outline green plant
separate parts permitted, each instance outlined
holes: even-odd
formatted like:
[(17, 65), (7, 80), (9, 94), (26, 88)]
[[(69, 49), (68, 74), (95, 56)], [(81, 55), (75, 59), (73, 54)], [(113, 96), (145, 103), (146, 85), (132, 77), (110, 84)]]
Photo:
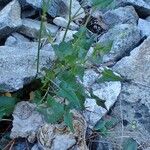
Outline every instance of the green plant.
[[(86, 97), (89, 97), (85, 92), (85, 90), (81, 82), (82, 82), (85, 69), (86, 69), (85, 63), (87, 60), (87, 52), (94, 42), (94, 37), (88, 38), (87, 35), (88, 30), (86, 28), (90, 15), (86, 22), (79, 30), (74, 36), (74, 39), (68, 42), (65, 42), (66, 35), (69, 28), (70, 24), (74, 18), (78, 15), (78, 10), (73, 17), (71, 11), (72, 0), (70, 0), (69, 11), (69, 19), (68, 23), (62, 42), (58, 45), (52, 44), (57, 58), (56, 62), (52, 66), (51, 70), (45, 70), (46, 74), (42, 80), (43, 85), (40, 91), (36, 91), (36, 97), (33, 102), (37, 103), (37, 110), (44, 114), (46, 120), (50, 123), (56, 123), (63, 120), (67, 124), (73, 132), (72, 116), (72, 110), (77, 109), (75, 110), (81, 111), (85, 109), (84, 104)], [(46, 14), (47, 6), (45, 2), (43, 2), (43, 13), (41, 21), (41, 26), (39, 40), (38, 56), (37, 67), (37, 73), (39, 73), (39, 61), (41, 42), (42, 34), (43, 30), (43, 26), (45, 19)], [(114, 74), (109, 70), (104, 70), (103, 74), (103, 78), (107, 81), (114, 80), (114, 81), (122, 79)], [(102, 46), (98, 45), (95, 49), (93, 56), (98, 56), (99, 52), (105, 53), (109, 51), (110, 46)], [(96, 100), (99, 105), (105, 108), (105, 101), (101, 100), (97, 97), (90, 90), (90, 96)], [(93, 11), (102, 1), (97, 1), (93, 0)], [(105, 6), (111, 3), (101, 3)]]
[(103, 119), (99, 120), (95, 126), (94, 125), (94, 130), (100, 133), (101, 135), (106, 136), (108, 135), (110, 129), (111, 129), (116, 126), (116, 125), (119, 121), (115, 118), (111, 117), (113, 118), (105, 119), (106, 120)]

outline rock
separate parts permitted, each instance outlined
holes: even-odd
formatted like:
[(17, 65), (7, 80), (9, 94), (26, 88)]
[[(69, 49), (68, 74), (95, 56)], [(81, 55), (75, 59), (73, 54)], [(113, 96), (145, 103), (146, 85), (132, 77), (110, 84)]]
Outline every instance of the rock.
[(111, 29), (106, 33), (100, 37), (98, 43), (103, 44), (101, 45), (106, 45), (112, 43), (111, 51), (104, 55), (102, 61), (105, 62), (112, 61), (116, 61), (121, 58), (127, 53), (128, 53), (136, 47), (139, 43), (141, 39), (141, 37), (140, 30), (135, 26), (127, 24), (120, 24), (122, 25), (118, 25)]
[(113, 68), (113, 70), (120, 74), (120, 75), (133, 82), (138, 83), (142, 85), (148, 86), (149, 88), (150, 84), (150, 37), (148, 37), (142, 44), (133, 50), (130, 54), (130, 56), (125, 57), (118, 62), (117, 63)]
[[(67, 19), (68, 15), (69, 9), (70, 0), (51, 0), (51, 2), (49, 4), (48, 11), (47, 11), (49, 15), (51, 15), (53, 17), (59, 16), (66, 17)], [(36, 8), (42, 8), (42, 0), (33, 0), (35, 1), (27, 0), (20, 0), (20, 2), (22, 6), (23, 7), (27, 5), (30, 5)], [(77, 0), (73, 0), (72, 3), (72, 16), (76, 13), (81, 6), (80, 5), (78, 1)], [(83, 8), (81, 8), (79, 12), (77, 14), (79, 15), (78, 18), (83, 18), (85, 15)]]
[(87, 150), (87, 148), (85, 140), (86, 129), (87, 127), (86, 123), (84, 119), (79, 113), (75, 112), (73, 112), (73, 119), (74, 133), (69, 130), (65, 125), (63, 122), (60, 124), (50, 125), (52, 124), (46, 124), (42, 126), (39, 130), (37, 137), (38, 141), (38, 145), (40, 149), (41, 148), (45, 150), (47, 149), (52, 150), (65, 150), (72, 149), (83, 150)]
[(92, 86), (95, 82), (96, 80), (99, 76), (98, 72), (97, 74), (93, 69), (89, 69), (85, 71), (84, 74), (83, 79), (83, 83), (84, 87), (88, 88)]
[(135, 7), (129, 6), (125, 6), (127, 7), (120, 7), (116, 9), (107, 11), (103, 16), (103, 20), (107, 26), (108, 25), (110, 27), (112, 27), (119, 24), (128, 24), (137, 25), (138, 20), (139, 18), (134, 8)]
[(150, 15), (150, 3), (148, 1), (144, 0), (116, 0), (115, 3), (116, 1), (116, 6), (119, 6), (117, 7), (123, 6), (132, 5), (136, 10), (140, 16), (146, 16)]
[(5, 46), (11, 46), (16, 45), (23, 42), (30, 42), (30, 40), (22, 35), (18, 33), (12, 33), (11, 36), (8, 37), (5, 43)]
[[(37, 57), (38, 43), (29, 42), (25, 42), (23, 43), (19, 43), (18, 45), (10, 46), (0, 46), (0, 73), (1, 71), (0, 78), (0, 87), (1, 87), (0, 91), (5, 91), (10, 92), (15, 91), (23, 87), (24, 85), (29, 83), (35, 78), (36, 74), (36, 68), (37, 64), (36, 61)], [(41, 50), (40, 57), (40, 69), (44, 68), (42, 67), (50, 68), (51, 64), (51, 62), (55, 60), (55, 55), (53, 50), (50, 44), (46, 44)]]
[[(56, 17), (55, 19), (54, 17), (53, 23), (57, 25), (58, 26), (65, 28), (67, 28), (68, 22), (65, 18), (60, 17)], [(69, 29), (74, 30), (76, 30), (80, 27), (78, 25), (73, 22), (71, 22), (69, 28)]]
[[(56, 36), (55, 44), (60, 44), (62, 42), (65, 32), (63, 29), (62, 31), (58, 32)], [(73, 35), (78, 32), (76, 31), (68, 30), (66, 36), (65, 41), (67, 42), (73, 39)]]
[[(135, 139), (140, 146), (141, 144), (142, 149), (144, 150), (148, 147), (150, 147), (150, 107), (149, 102), (150, 92), (150, 88), (140, 85), (132, 83), (124, 83), (122, 87), (122, 91), (115, 105), (112, 109), (110, 115), (120, 120), (119, 124), (113, 128), (112, 132), (109, 132), (109, 136), (107, 136), (107, 140), (112, 143), (114, 149), (120, 150), (121, 148), (118, 147), (118, 145), (122, 145), (121, 141), (124, 141), (126, 137), (129, 137)], [(120, 136), (119, 137), (119, 138), (116, 137)]]
[(20, 6), (17, 0), (14, 0), (11, 2), (3, 8), (0, 12), (0, 38), (7, 36), (7, 35), (16, 30), (22, 25), (22, 22), (20, 17), (21, 9), (20, 11)]
[(118, 80), (118, 82), (114, 82), (98, 83), (100, 84), (95, 83), (95, 82), (99, 75), (93, 70), (87, 70), (84, 76), (83, 81), (85, 87), (88, 88), (92, 88), (93, 94), (100, 98), (100, 99), (105, 100), (107, 101), (105, 103), (107, 110), (103, 108), (102, 107), (97, 105), (96, 100), (94, 99), (87, 98), (85, 102), (85, 107), (86, 109), (84, 113), (84, 116), (86, 120), (87, 121), (90, 128), (93, 128), (96, 123), (102, 118), (113, 105), (116, 101), (119, 94), (120, 94), (121, 88), (121, 84)]
[(145, 37), (150, 36), (150, 22), (143, 19), (139, 19), (138, 23), (138, 27), (141, 31), (143, 37), (145, 36), (147, 36)]
[[(20, 29), (19, 28), (19, 32), (31, 38), (35, 38), (37, 39), (39, 34), (40, 28), (40, 21), (29, 19), (23, 19), (22, 21), (23, 23)], [(46, 24), (46, 28), (47, 32), (48, 33), (52, 36), (55, 36), (58, 30), (58, 27), (54, 25), (50, 24)]]
[(150, 22), (150, 17), (149, 15), (146, 19), (146, 20)]
[(40, 127), (44, 124), (44, 121), (41, 115), (36, 111), (36, 107), (35, 105), (28, 102), (22, 101), (17, 104), (15, 109), (13, 113), (13, 128), (12, 128), (10, 137), (13, 139), (21, 137), (22, 138), (28, 138), (32, 133), (36, 133)]
[(107, 101), (105, 103), (107, 110), (103, 108), (100, 106), (98, 106), (95, 99), (86, 99), (85, 106), (86, 107), (86, 111), (84, 113), (85, 118), (88, 123), (89, 127), (92, 128), (93, 128), (96, 123), (104, 116), (113, 105), (116, 101), (119, 94), (120, 94), (121, 88), (121, 83), (119, 82), (106, 82), (108, 83), (100, 84), (95, 84), (93, 87), (93, 91), (94, 95), (98, 96), (100, 99), (105, 100)]

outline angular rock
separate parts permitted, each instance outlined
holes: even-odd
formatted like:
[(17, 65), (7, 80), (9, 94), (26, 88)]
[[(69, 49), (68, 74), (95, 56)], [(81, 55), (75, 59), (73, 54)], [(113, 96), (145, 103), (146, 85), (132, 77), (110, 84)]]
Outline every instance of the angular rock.
[(113, 70), (120, 74), (120, 75), (133, 82), (150, 87), (150, 37), (148, 37), (140, 46), (136, 48), (132, 51), (131, 50), (130, 56), (125, 57), (118, 62), (113, 68)]
[[(40, 21), (29, 19), (23, 19), (22, 22), (23, 23), (20, 29), (19, 28), (19, 32), (31, 38), (35, 38), (37, 39), (39, 34), (40, 28)], [(58, 30), (58, 27), (54, 25), (50, 24), (46, 24), (46, 30), (49, 34), (50, 33), (51, 36), (55, 36)]]
[[(55, 42), (56, 44), (60, 44), (62, 42), (65, 32), (63, 29), (62, 31), (61, 31), (57, 33)], [(73, 35), (78, 32), (76, 31), (68, 30), (66, 36), (65, 41), (67, 42), (73, 39)]]
[(86, 110), (84, 112), (84, 116), (86, 120), (87, 121), (90, 128), (94, 127), (94, 126), (97, 122), (98, 121), (102, 118), (113, 105), (116, 101), (119, 94), (120, 94), (121, 88), (121, 84), (118, 80), (118, 82), (114, 82), (98, 83), (100, 84), (95, 83), (95, 82), (99, 75), (93, 70), (87, 70), (85, 74), (83, 79), (83, 83), (86, 88), (92, 88), (93, 92), (93, 94), (100, 98), (100, 99), (105, 100), (107, 101), (105, 103), (107, 110), (103, 108), (102, 107), (97, 105), (96, 100), (94, 99), (87, 98), (85, 102), (85, 106)]
[[(121, 138), (124, 141), (126, 137), (129, 137), (135, 139), (139, 145), (142, 145), (142, 149), (144, 150), (148, 147), (150, 147), (150, 107), (149, 102), (150, 92), (150, 88), (140, 85), (132, 83), (124, 83), (122, 87), (122, 91), (115, 105), (111, 111), (110, 115), (118, 119), (119, 119), (120, 123), (118, 123), (118, 125), (113, 128), (112, 132), (109, 132), (109, 136), (107, 136), (107, 140), (112, 143), (113, 147), (113, 148), (118, 150), (121, 149), (117, 146), (122, 144)], [(117, 145), (115, 144), (113, 143), (117, 143)], [(119, 137), (119, 138), (116, 137), (120, 136)]]
[[(56, 17), (55, 19), (54, 17), (53, 23), (57, 25), (58, 26), (65, 28), (67, 28), (68, 22), (65, 18), (61, 17)], [(80, 27), (78, 25), (73, 22), (71, 22), (69, 28), (69, 29), (74, 30), (76, 30)]]
[(103, 16), (103, 20), (106, 24), (107, 25), (110, 27), (112, 27), (119, 24), (130, 24), (137, 25), (138, 20), (139, 18), (134, 8), (135, 7), (129, 6), (125, 6), (127, 7), (121, 7), (114, 10), (107, 11)]
[(30, 40), (22, 35), (18, 33), (12, 33), (11, 36), (9, 36), (5, 42), (5, 46), (11, 46), (16, 45), (23, 42), (30, 42)]
[(147, 36), (145, 37), (150, 36), (150, 22), (146, 20), (142, 19), (139, 19), (138, 23), (138, 27), (141, 31), (143, 37), (145, 36)]
[[(36, 68), (37, 64), (36, 61), (37, 57), (38, 43), (37, 43), (23, 42), (25, 43), (20, 43), (16, 45), (12, 46), (1, 46), (0, 49), (0, 73), (1, 71), (0, 78), (0, 91), (15, 91), (23, 87), (24, 85), (29, 83), (35, 78), (36, 74)], [(46, 44), (41, 50), (40, 55), (40, 69), (44, 68), (42, 67), (50, 68), (51, 64), (52, 61), (55, 60), (55, 55), (53, 49), (50, 44)]]
[(13, 113), (13, 128), (12, 128), (10, 137), (13, 139), (21, 137), (22, 138), (27, 138), (32, 134), (37, 132), (38, 130), (44, 123), (45, 122), (40, 114), (36, 111), (36, 107), (35, 105), (28, 102), (23, 101), (17, 104), (15, 109)]
[(111, 29), (106, 33), (100, 37), (98, 43), (105, 45), (108, 44), (112, 43), (112, 46), (110, 52), (109, 52), (103, 56), (103, 60), (101, 61), (105, 62), (112, 61), (116, 61), (121, 58), (127, 53), (128, 53), (136, 47), (139, 43), (141, 39), (141, 34), (139, 29), (135, 26), (127, 24), (120, 24), (122, 25), (118, 25)]
[[(47, 11), (49, 15), (51, 15), (53, 17), (59, 16), (66, 17), (68, 16), (69, 8), (69, 4), (70, 0), (51, 0), (51, 2), (49, 4), (48, 11)], [(41, 10), (42, 6), (42, 0), (33, 0), (35, 1), (27, 0), (20, 0), (20, 2), (23, 7), (27, 5), (30, 5), (36, 8), (40, 8)], [(80, 7), (80, 5), (78, 1), (77, 0), (73, 0), (72, 3), (72, 17), (75, 14)], [(84, 10), (83, 11), (82, 7), (78, 13), (79, 14), (81, 14), (77, 17), (81, 18), (85, 16)]]
[(140, 16), (146, 16), (150, 15), (150, 2), (145, 0), (116, 0), (115, 3), (116, 1), (116, 6), (123, 6), (132, 5), (136, 10)]
[(20, 17), (21, 11), (20, 6), (17, 0), (13, 0), (0, 11), (0, 38), (6, 36), (12, 32), (18, 29), (22, 24), (22, 22)]
[(146, 19), (146, 20), (150, 22), (150, 17), (149, 15)]
[(114, 104), (116, 102), (117, 98), (120, 93), (121, 89), (121, 83), (119, 82), (107, 82), (103, 84), (96, 84), (92, 86), (94, 95), (98, 96), (100, 99), (105, 100), (107, 101), (105, 103), (107, 110), (103, 108), (100, 106), (98, 106), (95, 99), (86, 99), (85, 105), (86, 109), (86, 111), (84, 113), (85, 118), (88, 123), (88, 124), (90, 128), (94, 127), (94, 126), (107, 112)]

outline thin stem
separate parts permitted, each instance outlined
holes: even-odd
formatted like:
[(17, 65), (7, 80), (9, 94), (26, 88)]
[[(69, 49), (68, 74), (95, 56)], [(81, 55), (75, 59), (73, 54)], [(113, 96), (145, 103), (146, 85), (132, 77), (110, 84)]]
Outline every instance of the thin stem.
[(38, 44), (38, 48), (37, 61), (37, 75), (39, 74), (39, 70), (40, 66), (39, 68), (40, 64), (40, 57), (41, 43), (42, 34), (43, 24), (43, 20), (42, 18), (40, 25), (39, 39)]
[(68, 31), (70, 26), (70, 24), (72, 20), (71, 13), (72, 15), (71, 7), (72, 9), (72, 0), (70, 0), (69, 13), (69, 20), (64, 34), (62, 42), (64, 42)]

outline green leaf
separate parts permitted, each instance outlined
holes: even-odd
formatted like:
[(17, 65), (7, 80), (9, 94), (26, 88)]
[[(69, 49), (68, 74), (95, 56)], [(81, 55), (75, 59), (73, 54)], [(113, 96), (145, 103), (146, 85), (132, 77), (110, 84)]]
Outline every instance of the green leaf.
[(97, 8), (102, 9), (106, 8), (111, 5), (114, 0), (92, 0), (92, 4), (93, 8)]
[(58, 45), (53, 45), (53, 47), (57, 56), (59, 60), (64, 60), (65, 57), (72, 55), (73, 51), (73, 50), (71, 42), (62, 42)]
[(10, 116), (8, 115), (12, 114), (13, 111), (16, 103), (17, 102), (16, 99), (15, 99), (11, 97), (9, 97), (1, 96), (0, 99), (0, 120), (5, 116)]
[(105, 104), (106, 101), (99, 98), (98, 96), (94, 95), (92, 89), (90, 89), (90, 95), (91, 97), (89, 98), (92, 98), (96, 100), (97, 105), (102, 107), (106, 109), (107, 111), (107, 108)]
[(72, 132), (74, 132), (73, 121), (73, 114), (68, 111), (66, 111), (64, 115), (64, 120), (65, 124), (69, 127)]
[(102, 71), (102, 76), (96, 81), (101, 82), (117, 81), (123, 81), (123, 80), (120, 76), (115, 74), (112, 70), (108, 69), (105, 68), (103, 72)]
[(111, 129), (112, 128), (118, 123), (118, 119), (111, 117), (110, 119), (106, 120), (106, 121), (105, 125), (107, 129)]
[(69, 85), (65, 82), (61, 82), (59, 92), (58, 90), (57, 95), (64, 98), (68, 100), (70, 104), (70, 108), (71, 107), (78, 109), (81, 109), (82, 108), (80, 102), (80, 101), (77, 96), (75, 92), (73, 91), (75, 90), (68, 86)]
[(103, 130), (104, 127), (105, 129), (105, 121), (101, 119), (101, 120), (98, 121), (94, 127), (94, 130), (99, 131)]
[(47, 103), (48, 107), (38, 107), (38, 111), (43, 114), (48, 123), (56, 123), (62, 119), (65, 111), (64, 110), (64, 106), (58, 102), (50, 96), (48, 96), (47, 101)]
[(137, 143), (134, 139), (130, 138), (126, 139), (123, 143), (123, 150), (137, 150), (138, 145), (137, 144)]

